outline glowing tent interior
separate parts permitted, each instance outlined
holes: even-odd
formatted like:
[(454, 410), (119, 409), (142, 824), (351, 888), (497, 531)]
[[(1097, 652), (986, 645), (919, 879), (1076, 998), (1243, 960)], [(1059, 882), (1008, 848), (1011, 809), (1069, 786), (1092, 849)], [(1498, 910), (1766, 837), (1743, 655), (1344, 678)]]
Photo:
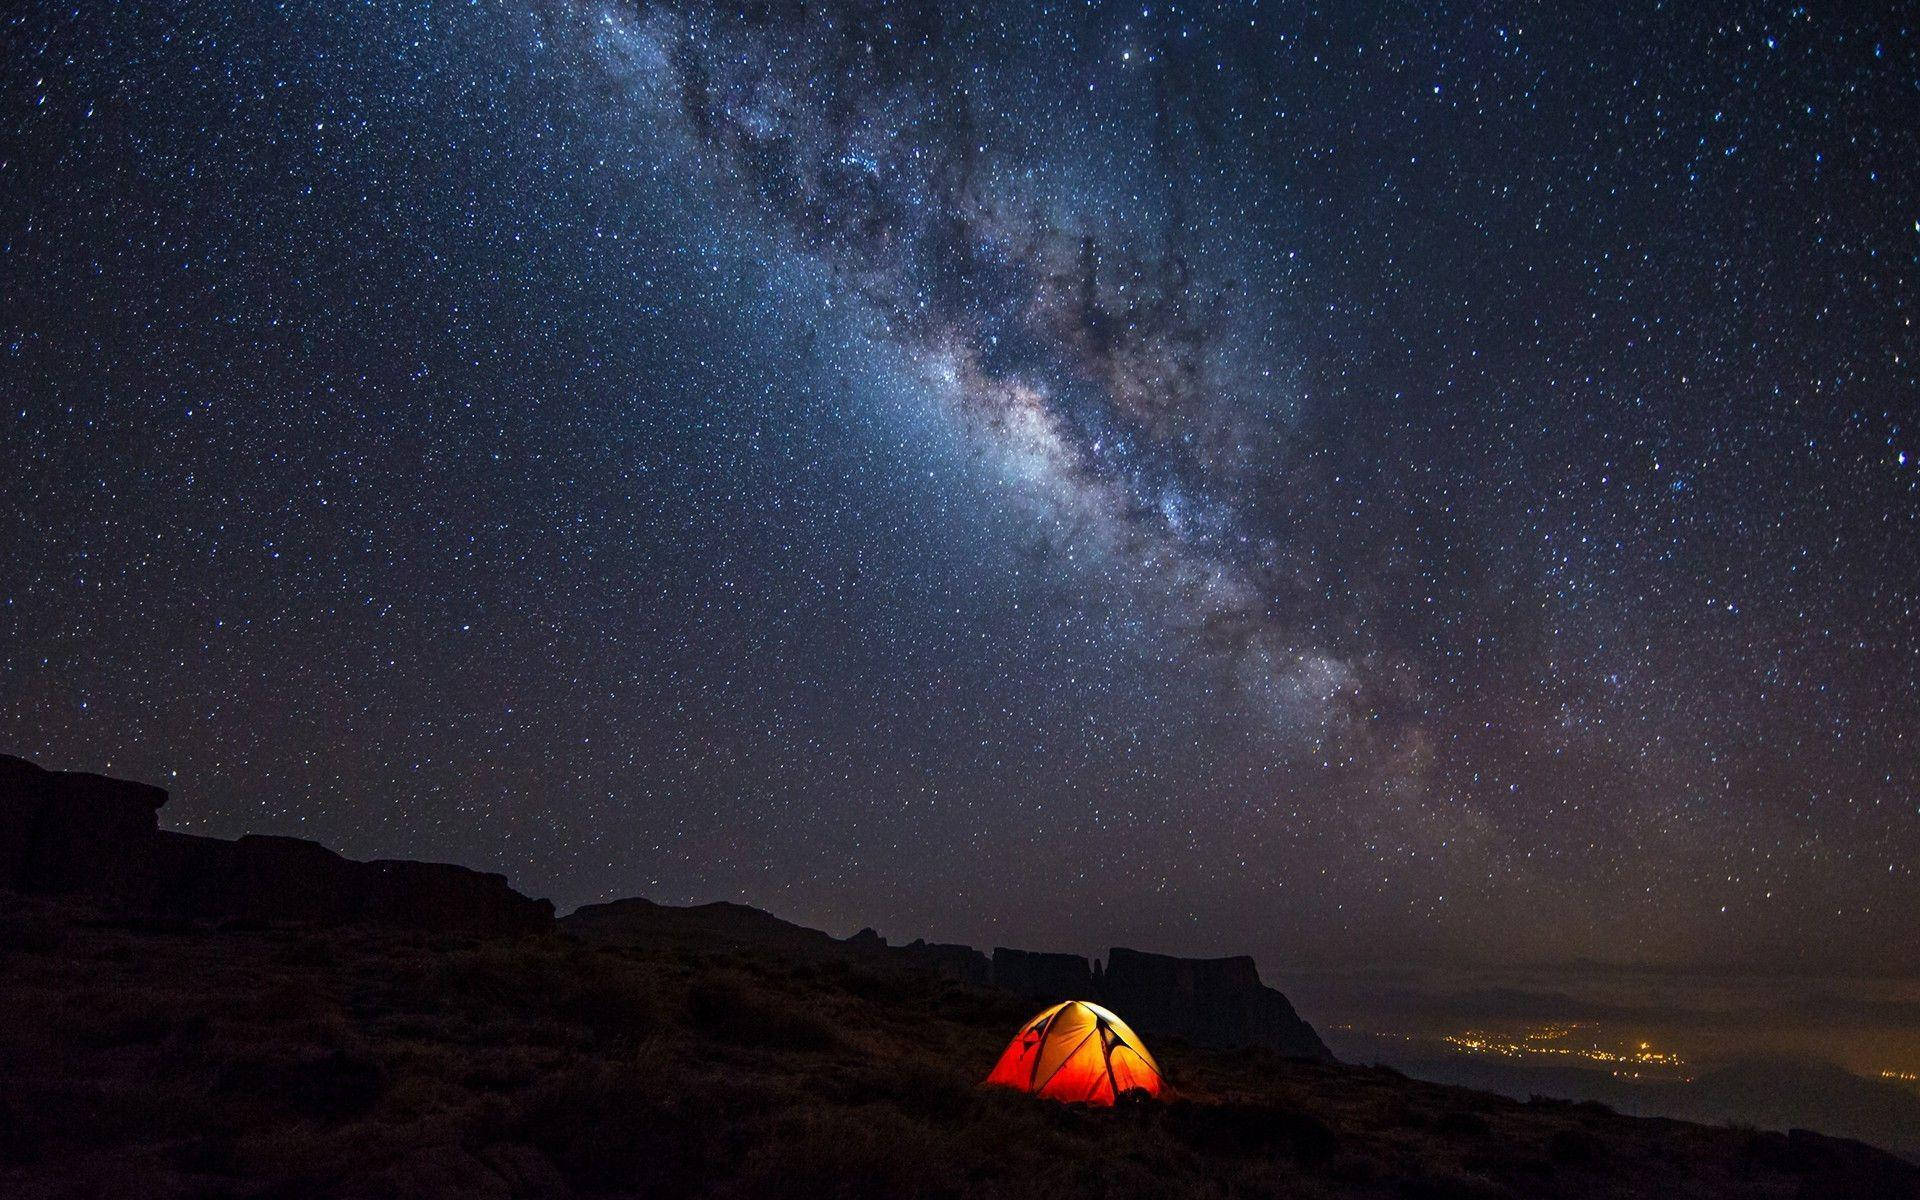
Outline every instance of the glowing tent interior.
[(1137, 1089), (1157, 1097), (1164, 1088), (1159, 1067), (1134, 1031), (1112, 1012), (1086, 1001), (1067, 1001), (1044, 1010), (1025, 1024), (1000, 1057), (985, 1083), (1012, 1087), (1051, 1099), (1111, 1105), (1120, 1094)]

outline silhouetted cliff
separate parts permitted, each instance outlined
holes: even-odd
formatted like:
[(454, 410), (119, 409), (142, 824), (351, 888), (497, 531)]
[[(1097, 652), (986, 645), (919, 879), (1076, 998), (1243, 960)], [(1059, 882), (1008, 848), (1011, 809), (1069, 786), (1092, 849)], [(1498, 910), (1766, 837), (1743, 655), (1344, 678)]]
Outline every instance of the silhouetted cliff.
[(1323, 1042), (1281, 993), (1262, 984), (1252, 958), (1188, 959), (1113, 948), (1105, 970), (1082, 956), (996, 947), (990, 958), (969, 946), (918, 942), (896, 947), (868, 928), (843, 941), (744, 905), (720, 903), (676, 908), (636, 898), (583, 907), (559, 922), (565, 931), (598, 941), (694, 949), (766, 952), (799, 961), (838, 960), (928, 970), (959, 982), (994, 987), (1037, 1006), (1068, 999), (1091, 999), (1110, 1005), (1143, 1034), (1172, 1034), (1206, 1047), (1264, 1047), (1292, 1057), (1333, 1061)]
[[(358, 863), (309, 840), (253, 835), (230, 841), (159, 830), (157, 814), (169, 797), (159, 787), (80, 772), (50, 772), (19, 758), (0, 756), (0, 886), (31, 894), (80, 894), (109, 898), (142, 911), (174, 917), (324, 924), (367, 923), (491, 936), (543, 931), (554, 926), (551, 904), (515, 893), (502, 877), (452, 865), (395, 860)], [(991, 959), (970, 947), (919, 942), (893, 947), (870, 928), (843, 941), (742, 905), (724, 903), (678, 908), (636, 898), (583, 907), (560, 924), (570, 933), (591, 939), (710, 950), (761, 952), (807, 961), (848, 960), (927, 970), (960, 982), (997, 988), (1037, 1004), (1084, 997), (1110, 1004), (1143, 1033), (1175, 1034), (1205, 1047), (1263, 1046), (1296, 1057), (1331, 1060), (1322, 1042), (1280, 993), (1261, 984), (1251, 958), (1196, 960), (1113, 949), (1105, 971), (1078, 955), (995, 948)]]
[(799, 961), (846, 957), (847, 945), (825, 933), (789, 922), (753, 907), (724, 901), (692, 906), (661, 905), (639, 896), (598, 904), (583, 905), (558, 923), (566, 932), (595, 941), (643, 941), (650, 945), (708, 951), (721, 950), (764, 951)]
[(1050, 1003), (1072, 999), (1099, 999), (1094, 995), (1092, 972), (1087, 958), (1070, 954), (1026, 951), (996, 946), (992, 958), (994, 986), (1032, 1000)]
[(163, 788), (82, 772), (48, 772), (21, 758), (0, 755), (0, 885), (17, 891), (47, 894), (82, 893), (123, 896), (142, 893), (150, 887), (148, 858), (157, 829), (157, 811), (169, 798)]
[(553, 926), (552, 904), (515, 893), (503, 877), (454, 865), (403, 860), (354, 861), (304, 839), (251, 835), (232, 841), (159, 830), (157, 815), (169, 796), (159, 787), (80, 772), (51, 772), (18, 757), (0, 756), (0, 886), (28, 894), (79, 894), (111, 899), (141, 911), (172, 917), (337, 924), (361, 922), (486, 936), (537, 932)]
[(1139, 1028), (1177, 1034), (1202, 1047), (1264, 1046), (1291, 1056), (1331, 1062), (1333, 1057), (1317, 1034), (1297, 1013), (1283, 994), (1261, 983), (1253, 958), (1245, 956), (1210, 959), (1192, 959), (1139, 952), (1116, 946), (1110, 950), (1099, 990), (1100, 999)]

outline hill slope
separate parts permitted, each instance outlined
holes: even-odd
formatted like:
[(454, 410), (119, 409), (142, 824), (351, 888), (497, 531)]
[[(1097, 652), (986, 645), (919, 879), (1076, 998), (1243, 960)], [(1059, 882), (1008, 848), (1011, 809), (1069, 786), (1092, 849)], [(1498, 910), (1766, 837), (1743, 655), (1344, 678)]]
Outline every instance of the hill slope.
[(1286, 1059), (1266, 1050), (1203, 1051), (1169, 1039), (1152, 1045), (1178, 1095), (1173, 1101), (1088, 1111), (976, 1085), (1027, 1011), (1020, 1001), (926, 971), (675, 945), (600, 945), (553, 933), (492, 940), (374, 926), (279, 928), (130, 919), (76, 901), (0, 894), (0, 985), (10, 1002), (0, 1039), (0, 1194), (25, 1198), (133, 1195), (148, 1197), (986, 1196), (1563, 1197), (1920, 1197), (1920, 1170), (1855, 1142), (1626, 1118), (1596, 1106), (1524, 1102), (1409, 1080), (1387, 1071)]

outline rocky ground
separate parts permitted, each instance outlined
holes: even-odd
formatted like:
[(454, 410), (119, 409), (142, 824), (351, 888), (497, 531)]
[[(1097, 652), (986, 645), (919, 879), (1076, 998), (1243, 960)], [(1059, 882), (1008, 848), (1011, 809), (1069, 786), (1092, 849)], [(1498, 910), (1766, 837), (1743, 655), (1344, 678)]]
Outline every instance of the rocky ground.
[(976, 1086), (1027, 1011), (1022, 1000), (925, 971), (839, 960), (807, 961), (750, 949), (584, 941), (562, 931), (494, 939), (357, 925), (328, 929), (127, 917), (93, 902), (0, 893), (0, 1194), (12, 1197), (326, 1197), (805, 1196), (1048, 1197), (1920, 1197), (1920, 1170), (1859, 1144), (1820, 1137), (1627, 1118), (1599, 1106), (1511, 1099), (1411, 1081), (1387, 1070), (1285, 1059), (1267, 1050), (1203, 1051), (1166, 1039), (1152, 1044), (1178, 1097), (1099, 1111)]

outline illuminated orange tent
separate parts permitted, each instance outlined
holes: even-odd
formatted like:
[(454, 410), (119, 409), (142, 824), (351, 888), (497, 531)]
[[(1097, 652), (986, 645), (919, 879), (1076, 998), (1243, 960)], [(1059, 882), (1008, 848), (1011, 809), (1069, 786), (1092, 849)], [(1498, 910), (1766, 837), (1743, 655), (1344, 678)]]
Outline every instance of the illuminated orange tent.
[(1028, 1022), (1008, 1046), (985, 1082), (1024, 1090), (1046, 1098), (1111, 1105), (1120, 1094), (1137, 1088), (1157, 1097), (1164, 1087), (1159, 1068), (1136, 1034), (1116, 1014), (1088, 1001), (1068, 1001), (1046, 1009)]

